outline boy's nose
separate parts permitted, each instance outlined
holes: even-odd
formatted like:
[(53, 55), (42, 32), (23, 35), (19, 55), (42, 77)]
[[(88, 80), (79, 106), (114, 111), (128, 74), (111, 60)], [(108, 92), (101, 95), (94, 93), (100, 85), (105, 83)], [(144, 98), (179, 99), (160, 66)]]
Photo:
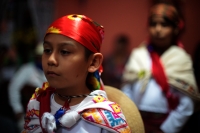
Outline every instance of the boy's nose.
[(160, 32), (162, 28), (163, 27), (159, 24), (157, 24), (155, 28), (157, 32)]
[(49, 57), (48, 61), (48, 65), (51, 66), (55, 65), (56, 67), (58, 64), (57, 60), (55, 54), (56, 53), (52, 53)]

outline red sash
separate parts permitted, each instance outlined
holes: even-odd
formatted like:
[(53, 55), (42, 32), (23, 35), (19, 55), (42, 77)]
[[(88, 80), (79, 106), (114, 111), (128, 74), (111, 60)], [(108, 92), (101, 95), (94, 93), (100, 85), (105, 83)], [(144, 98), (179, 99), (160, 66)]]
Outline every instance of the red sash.
[(158, 54), (154, 51), (152, 49), (148, 48), (148, 50), (150, 54), (152, 61), (152, 74), (156, 81), (160, 86), (163, 92), (167, 98), (168, 102), (169, 109), (175, 109), (179, 102), (179, 98), (171, 93), (169, 90), (169, 84), (168, 84), (166, 75), (163, 68), (162, 63), (160, 60), (160, 58)]
[(52, 93), (53, 93), (55, 89), (50, 87), (47, 87), (49, 88), (45, 88), (47, 89), (39, 95), (37, 99), (40, 103), (40, 112), (39, 113), (40, 125), (42, 129), (43, 133), (48, 133), (45, 131), (46, 130), (42, 128), (41, 120), (42, 116), (45, 112), (50, 112), (50, 97)]

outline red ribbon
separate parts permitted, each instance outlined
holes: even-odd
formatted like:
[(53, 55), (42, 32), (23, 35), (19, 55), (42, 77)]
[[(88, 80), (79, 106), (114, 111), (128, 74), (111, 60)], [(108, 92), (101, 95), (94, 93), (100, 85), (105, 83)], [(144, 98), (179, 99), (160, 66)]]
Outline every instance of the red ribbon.
[(39, 116), (40, 123), (43, 133), (47, 133), (45, 129), (43, 128), (41, 123), (42, 115), (46, 112), (50, 112), (50, 97), (52, 93), (53, 93), (55, 89), (50, 87), (47, 87), (49, 88), (45, 88), (47, 89), (39, 95), (37, 99), (40, 103), (40, 107)]
[(168, 84), (166, 75), (164, 71), (163, 67), (158, 54), (154, 51), (149, 51), (150, 55), (151, 55), (152, 63), (152, 74), (156, 81), (161, 87), (162, 90), (167, 98), (169, 107), (171, 109), (175, 109), (179, 102), (179, 98), (170, 92), (169, 88), (169, 84)]

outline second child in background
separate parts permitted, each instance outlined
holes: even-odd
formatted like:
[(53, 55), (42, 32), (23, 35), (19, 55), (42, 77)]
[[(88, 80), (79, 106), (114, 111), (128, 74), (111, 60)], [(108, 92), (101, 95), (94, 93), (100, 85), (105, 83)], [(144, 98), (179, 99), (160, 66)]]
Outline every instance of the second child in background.
[(144, 41), (139, 47), (133, 50), (125, 67), (123, 75), (124, 84), (121, 90), (132, 99), (138, 107), (143, 119), (146, 133), (180, 133), (183, 128), (188, 120), (194, 112), (195, 108), (194, 100), (199, 100), (199, 95), (196, 83), (192, 66), (192, 61), (190, 56), (184, 49), (182, 44), (180, 43), (179, 38), (180, 33), (183, 28), (183, 21), (180, 17), (180, 15), (177, 10), (173, 5), (166, 3), (158, 3), (152, 7), (149, 13), (148, 23), (149, 39)]

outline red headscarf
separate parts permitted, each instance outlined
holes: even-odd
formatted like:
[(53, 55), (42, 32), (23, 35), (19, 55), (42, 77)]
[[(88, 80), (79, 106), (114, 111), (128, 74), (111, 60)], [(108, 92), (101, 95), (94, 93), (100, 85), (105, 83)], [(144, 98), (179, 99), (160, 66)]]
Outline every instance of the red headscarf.
[(182, 30), (184, 27), (184, 23), (182, 19), (180, 17), (176, 9), (173, 5), (161, 3), (157, 4), (152, 7), (151, 7), (149, 16), (150, 18), (154, 16), (160, 16), (166, 18), (175, 24), (179, 29), (180, 30)]
[(50, 33), (59, 34), (69, 37), (73, 39), (81, 44), (91, 51), (95, 53), (100, 51), (101, 46), (103, 38), (104, 38), (104, 30), (103, 26), (95, 22), (91, 19), (83, 15), (73, 14), (71, 15), (67, 15), (60, 18), (53, 22), (48, 29), (46, 33), (46, 34)]
[[(85, 15), (71, 14), (72, 15), (67, 15), (57, 19), (51, 24), (46, 32), (46, 35), (51, 33), (64, 35), (65, 36), (69, 37), (78, 42), (85, 47), (94, 53), (100, 52), (101, 45), (104, 38), (104, 27), (91, 19)], [(100, 75), (103, 71), (103, 67), (101, 65), (99, 69), (99, 70), (94, 73), (94, 81), (88, 81), (94, 85), (94, 89), (99, 89), (103, 90), (103, 85), (100, 80)]]

